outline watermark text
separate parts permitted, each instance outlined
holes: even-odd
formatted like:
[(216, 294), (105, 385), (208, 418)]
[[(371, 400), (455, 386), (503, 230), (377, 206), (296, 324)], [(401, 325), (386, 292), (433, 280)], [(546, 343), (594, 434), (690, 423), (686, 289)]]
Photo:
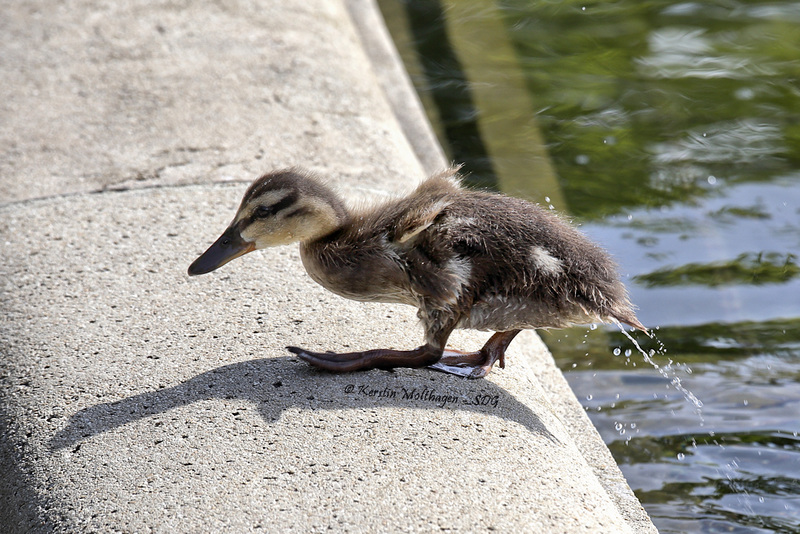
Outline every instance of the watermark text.
[(391, 399), (403, 401), (418, 401), (431, 403), (441, 408), (448, 406), (464, 405), (473, 406), (484, 406), (497, 408), (499, 403), (499, 395), (481, 393), (468, 397), (440, 392), (428, 386), (408, 388), (402, 386), (393, 388), (388, 386), (376, 387), (365, 384), (349, 384), (344, 387), (344, 393), (350, 395), (370, 397), (377, 399)]

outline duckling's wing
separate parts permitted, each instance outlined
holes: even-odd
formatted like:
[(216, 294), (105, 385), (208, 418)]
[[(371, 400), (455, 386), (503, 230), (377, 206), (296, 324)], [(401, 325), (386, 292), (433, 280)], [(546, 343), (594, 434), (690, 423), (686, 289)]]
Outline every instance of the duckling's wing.
[(471, 261), (453, 249), (454, 243), (446, 228), (442, 227), (442, 222), (447, 219), (449, 206), (454, 202), (452, 198), (435, 198), (416, 199), (418, 201), (405, 204), (393, 222), (389, 237), (393, 247), (402, 261), (412, 291), (426, 302), (428, 306), (441, 307), (452, 307), (460, 300), (470, 282), (472, 267)]
[(447, 200), (441, 199), (428, 204), (411, 208), (401, 215), (397, 221), (394, 230), (393, 241), (399, 244), (404, 244), (409, 242), (415, 237), (433, 225), (436, 220), (449, 205)]
[[(452, 308), (462, 302), (470, 285), (472, 273), (472, 263), (467, 259), (454, 254), (441, 255), (441, 250), (427, 250), (422, 247), (415, 247), (406, 251), (404, 255), (406, 266), (406, 272), (413, 292), (423, 298), (427, 306), (435, 308)], [(435, 261), (431, 256), (440, 255)]]
[(398, 210), (398, 216), (393, 219), (393, 230), (389, 238), (395, 243), (408, 246), (412, 240), (437, 222), (452, 203), (460, 201), (464, 193), (457, 172), (459, 167), (454, 167), (432, 176), (420, 184), (415, 191), (395, 205)]

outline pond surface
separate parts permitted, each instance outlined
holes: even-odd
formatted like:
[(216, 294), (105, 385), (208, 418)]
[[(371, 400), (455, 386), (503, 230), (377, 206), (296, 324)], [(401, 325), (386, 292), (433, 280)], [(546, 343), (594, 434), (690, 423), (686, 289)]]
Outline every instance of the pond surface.
[[(450, 158), (463, 163), (473, 183), (531, 198), (565, 213), (617, 258), (642, 322), (655, 330), (656, 338), (636, 337), (660, 368), (651, 367), (624, 336), (613, 329), (578, 328), (541, 333), (562, 370), (615, 457), (630, 484), (661, 532), (800, 532), (800, 198), (800, 5), (796, 2), (715, 1), (689, 2), (619, 0), (615, 2), (448, 0), (382, 0), (381, 8)], [(700, 410), (670, 384), (675, 377), (703, 403)]]

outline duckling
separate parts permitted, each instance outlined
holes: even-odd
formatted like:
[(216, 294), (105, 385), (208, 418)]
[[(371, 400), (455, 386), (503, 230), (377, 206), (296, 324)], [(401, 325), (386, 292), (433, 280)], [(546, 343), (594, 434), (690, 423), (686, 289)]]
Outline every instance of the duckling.
[[(356, 300), (407, 304), (416, 307), (425, 332), (424, 344), (413, 350), (376, 349), (349, 353), (315, 352), (296, 347), (286, 348), (313, 366), (334, 372), (425, 366), (470, 378), (485, 377), (496, 363), (505, 368), (505, 350), (521, 329), (556, 328), (592, 322), (622, 323), (647, 332), (636, 316), (625, 289), (608, 254), (555, 214), (527, 201), (495, 193), (465, 189), (455, 167), (428, 178), (408, 196), (353, 211), (321, 180), (302, 170), (295, 168), (264, 174), (249, 186), (228, 229), (188, 268), (188, 275), (202, 275), (254, 250), (299, 241), (301, 260), (310, 277), (333, 293)], [(495, 332), (480, 350), (471, 353), (446, 349), (446, 341), (456, 327)]]

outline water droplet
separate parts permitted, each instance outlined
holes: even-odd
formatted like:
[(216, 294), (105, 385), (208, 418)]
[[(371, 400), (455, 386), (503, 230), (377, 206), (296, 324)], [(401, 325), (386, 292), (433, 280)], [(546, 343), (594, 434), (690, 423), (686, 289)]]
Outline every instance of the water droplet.
[(680, 461), (682, 461), (685, 457), (684, 453), (678, 453), (677, 455), (677, 459)]
[(632, 353), (632, 350), (630, 349), (626, 349), (624, 354), (625, 354), (626, 357), (630, 357)]
[(633, 220), (633, 216), (634, 215), (630, 214), (626, 216), (628, 221), (632, 221)]
[(716, 177), (712, 175), (710, 175), (709, 177), (708, 175), (707, 181), (710, 185), (714, 185), (716, 182)]
[(615, 348), (613, 349), (613, 353), (615, 356), (619, 356), (621, 353), (621, 349), (619, 348)]
[(546, 196), (544, 197), (545, 201), (545, 202), (550, 203), (551, 201), (550, 197)]
[(748, 406), (749, 402), (749, 401), (745, 399), (744, 401), (743, 399), (743, 404), (744, 406)]
[(615, 429), (618, 431), (622, 430), (623, 426), (621, 423), (616, 423), (615, 425)]
[(598, 325), (593, 323), (593, 324), (590, 325), (590, 330), (596, 330), (598, 327)]
[(637, 423), (631, 423), (630, 426), (631, 429), (635, 429), (637, 425), (635, 424)]
[(762, 496), (763, 497), (759, 497), (759, 499), (758, 499), (760, 503), (763, 503), (764, 501), (764, 497)]
[(586, 396), (586, 400), (589, 401), (591, 401), (593, 398), (594, 397), (590, 394)]

